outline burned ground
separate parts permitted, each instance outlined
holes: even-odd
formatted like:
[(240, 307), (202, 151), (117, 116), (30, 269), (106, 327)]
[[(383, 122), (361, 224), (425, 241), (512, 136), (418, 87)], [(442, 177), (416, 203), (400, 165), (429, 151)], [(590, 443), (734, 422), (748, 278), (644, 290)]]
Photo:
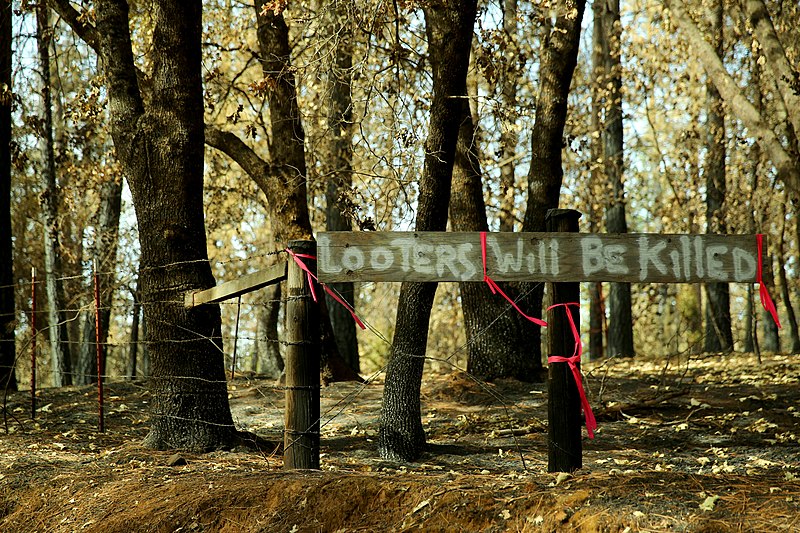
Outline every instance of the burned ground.
[[(663, 361), (622, 361), (584, 365), (592, 404), (600, 425), (594, 440), (584, 439), (584, 467), (571, 475), (547, 474), (546, 387), (509, 380), (490, 384), (479, 383), (460, 373), (427, 375), (423, 384), (423, 420), (428, 432), (429, 451), (418, 463), (393, 464), (378, 458), (375, 440), (382, 388), (380, 377), (365, 386), (346, 382), (323, 388), (322, 471), (283, 473), (281, 456), (272, 449), (219, 451), (203, 454), (158, 452), (140, 446), (148, 425), (148, 392), (140, 383), (116, 382), (106, 385), (106, 433), (97, 433), (96, 389), (89, 387), (39, 391), (37, 419), (31, 422), (26, 392), (8, 395), (4, 428), (0, 428), (0, 531), (237, 531), (626, 531), (800, 531), (800, 357), (768, 355), (760, 365), (751, 353), (731, 356), (709, 355)], [(281, 441), (283, 391), (271, 381), (241, 376), (228, 385), (236, 424), (274, 442)]]

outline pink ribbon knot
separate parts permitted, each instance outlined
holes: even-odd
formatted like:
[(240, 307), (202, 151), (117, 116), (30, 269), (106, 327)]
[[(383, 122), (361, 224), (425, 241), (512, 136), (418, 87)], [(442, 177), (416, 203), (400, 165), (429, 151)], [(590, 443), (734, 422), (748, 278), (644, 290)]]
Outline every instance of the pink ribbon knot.
[(285, 250), (299, 267), (305, 272), (310, 288), (314, 302), (318, 302), (314, 284), (314, 280), (336, 301), (346, 308), (360, 328), (363, 330), (367, 328), (356, 314), (353, 307), (331, 289), (325, 283), (320, 283), (316, 275), (312, 273), (306, 264), (302, 260), (303, 258), (313, 260), (317, 260), (316, 256), (305, 254), (297, 254), (287, 247)]
[(582, 382), (581, 373), (577, 365), (580, 363), (582, 352), (582, 345), (578, 331), (571, 313), (567, 307), (572, 306), (579, 307), (579, 303), (573, 302), (569, 303), (560, 303), (548, 307), (547, 311), (560, 306), (564, 306), (575, 342), (575, 347), (573, 356), (569, 357), (557, 356), (548, 356), (548, 363), (567, 363), (572, 372), (579, 394), (583, 411), (585, 416), (585, 423), (588, 435), (590, 439), (594, 439), (594, 430), (597, 426), (596, 420), (594, 416), (583, 387)]

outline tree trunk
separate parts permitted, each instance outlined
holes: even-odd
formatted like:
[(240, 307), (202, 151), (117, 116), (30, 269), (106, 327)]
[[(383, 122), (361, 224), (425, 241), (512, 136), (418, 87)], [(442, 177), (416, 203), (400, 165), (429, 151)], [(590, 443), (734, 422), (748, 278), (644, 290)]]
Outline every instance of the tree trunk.
[[(493, 294), (485, 283), (464, 282), (459, 284), (468, 350), (467, 370), (472, 375), (483, 380), (512, 377), (524, 381), (542, 381), (539, 373), (541, 366), (540, 357), (533, 358), (528, 341), (523, 338), (517, 314), (503, 299)], [(463, 103), (453, 174), (450, 204), (450, 222), (452, 231), (488, 232), (482, 186), (482, 177), (475, 137), (475, 125), (472, 116), (469, 103), (466, 99)], [(501, 284), (502, 289), (513, 299), (518, 295), (515, 290), (507, 284)]]
[[(327, 22), (329, 33), (334, 43), (332, 53), (333, 59), (328, 68), (328, 77), (326, 91), (329, 96), (328, 125), (329, 134), (323, 139), (327, 144), (323, 168), (327, 177), (326, 196), (326, 230), (331, 231), (352, 231), (350, 216), (342, 211), (346, 196), (352, 186), (352, 142), (353, 120), (351, 90), (352, 62), (352, 21), (348, 8), (353, 6), (351, 1), (339, 0), (328, 4)], [(349, 311), (326, 294), (330, 319), (339, 353), (347, 364), (358, 373), (360, 368), (356, 325)], [(331, 288), (353, 307), (355, 303), (354, 283), (349, 282), (331, 284)]]
[(267, 95), (271, 133), (270, 153), (272, 164), (266, 171), (268, 175), (256, 180), (265, 192), (267, 196), (275, 241), (283, 247), (291, 240), (300, 240), (312, 238), (307, 202), (306, 167), (304, 142), (305, 138), (297, 102), (296, 83), (291, 61), (291, 51), (289, 43), (289, 29), (282, 14), (275, 15), (271, 9), (264, 10), (265, 0), (256, 0), (255, 5), (257, 17), (257, 35), (261, 57), (261, 64), (264, 77), (271, 82)]
[[(211, 127), (206, 128), (206, 143), (224, 152), (241, 166), (266, 195), (274, 240), (284, 246), (291, 240), (313, 239), (307, 202), (306, 167), (304, 145), (305, 136), (297, 103), (296, 84), (291, 60), (288, 28), (282, 14), (275, 14), (274, 9), (265, 9), (266, 0), (257, 0), (255, 6), (260, 57), (270, 117), (271, 162), (266, 161), (234, 134)], [(325, 299), (320, 300), (322, 318), (320, 326), (322, 346), (321, 357), (325, 381), (363, 380), (359, 375), (344, 363), (338, 351)]]
[(139, 340), (139, 332), (141, 308), (139, 292), (137, 286), (137, 290), (132, 291), (133, 303), (132, 319), (130, 335), (128, 361), (128, 376), (130, 380), (137, 380), (137, 359)]
[(791, 342), (791, 353), (796, 354), (800, 353), (800, 336), (798, 333), (798, 324), (794, 309), (791, 302), (789, 285), (785, 266), (787, 258), (784, 256), (785, 248), (786, 216), (782, 216), (782, 225), (778, 248), (778, 271), (779, 281), (781, 288), (781, 293), (789, 324), (789, 331)]
[(72, 384), (70, 347), (66, 316), (66, 309), (63, 286), (63, 272), (60, 251), (60, 234), (58, 208), (59, 200), (55, 163), (51, 90), (50, 77), (50, 45), (52, 41), (52, 30), (49, 23), (49, 9), (41, 2), (36, 8), (37, 32), (37, 41), (41, 72), (43, 77), (42, 94), (43, 118), (40, 143), (44, 157), (42, 192), (40, 199), (43, 215), (47, 305), (49, 343), (51, 362), (51, 382), (53, 386), (58, 387)]
[(500, 83), (501, 110), (500, 155), (500, 197), (499, 228), (501, 232), (509, 232), (514, 230), (515, 216), (515, 198), (517, 193), (515, 176), (518, 135), (517, 130), (519, 118), (519, 113), (517, 107), (517, 79), (519, 74), (517, 66), (519, 50), (517, 44), (517, 0), (503, 0), (503, 28), (507, 41), (503, 52), (504, 58)]
[(263, 305), (258, 307), (256, 337), (256, 353), (254, 359), (253, 372), (258, 372), (274, 379), (279, 379), (284, 369), (284, 361), (281, 353), (278, 329), (281, 294), (281, 284), (274, 284), (263, 289)]
[[(621, 54), (620, 47), (621, 33), (620, 6), (619, 0), (611, 0), (603, 3), (602, 24), (603, 34), (602, 47), (605, 69), (605, 79), (607, 88), (605, 111), (605, 129), (603, 133), (605, 170), (611, 190), (611, 201), (606, 213), (606, 228), (609, 233), (624, 233), (628, 231), (625, 212), (626, 201), (623, 184), (624, 156), (621, 80)], [(631, 303), (631, 283), (610, 283), (608, 300), (610, 312), (608, 331), (608, 355), (612, 357), (618, 356), (627, 357), (634, 355)]]
[[(592, 137), (590, 142), (591, 158), (590, 182), (589, 187), (589, 205), (588, 220), (590, 233), (598, 231), (600, 224), (598, 220), (601, 216), (595, 206), (598, 202), (595, 196), (607, 179), (604, 174), (602, 162), (603, 156), (603, 128), (601, 122), (603, 106), (601, 101), (604, 88), (602, 85), (605, 67), (603, 53), (602, 3), (595, 0), (592, 4), (593, 15), (592, 60), (593, 81), (591, 85), (592, 106), (591, 111), (591, 125)], [(604, 356), (604, 340), (605, 306), (602, 282), (592, 282), (589, 287), (590, 308), (589, 313), (589, 355), (591, 360), (598, 360)]]
[[(101, 304), (100, 311), (100, 339), (103, 368), (106, 368), (108, 331), (111, 313), (111, 303), (115, 289), (113, 285), (116, 262), (119, 223), (121, 209), (122, 179), (110, 179), (102, 184), (100, 190), (100, 205), (97, 223), (95, 230), (95, 240), (91, 256), (97, 259), (97, 266), (99, 271)], [(83, 385), (97, 382), (96, 345), (97, 340), (95, 319), (93, 309), (83, 324), (82, 340), (78, 357), (78, 367), (75, 373), (75, 383)]]
[[(452, 175), (459, 129), (458, 119), (462, 117), (463, 98), (466, 94), (466, 78), (477, 0), (460, 0), (454, 3), (437, 0), (429, 3), (424, 8), (429, 56), (433, 73), (433, 98), (431, 104), (429, 132), (425, 147), (424, 167), (420, 181), (418, 206), (415, 231), (444, 231), (446, 227)], [(437, 284), (404, 282), (401, 286), (395, 333), (387, 368), (380, 422), (378, 446), (381, 458), (410, 461), (419, 457), (425, 445), (425, 436), (420, 417), (420, 388), (426, 349), (429, 318)]]
[(16, 391), (18, 387), (15, 370), (16, 347), (15, 338), (16, 318), (13, 267), (13, 247), (11, 213), (11, 157), (12, 51), (12, 5), (10, 0), (1, 0), (0, 5), (0, 390)]
[[(585, 0), (579, 0), (573, 3), (565, 0), (555, 2), (555, 28), (550, 18), (546, 18), (541, 47), (540, 74), (540, 88), (537, 96), (535, 118), (531, 141), (531, 163), (528, 175), (528, 196), (522, 230), (528, 232), (541, 232), (546, 230), (545, 217), (547, 211), (558, 207), (560, 191), (563, 177), (562, 161), (563, 137), (566, 120), (569, 89), (577, 61), (580, 35), (580, 24), (585, 7)], [(520, 292), (525, 295), (522, 307), (535, 317), (541, 318), (544, 283), (522, 283)], [(534, 362), (541, 368), (541, 327), (526, 321), (523, 325), (525, 336), (534, 353)]]
[(754, 302), (754, 293), (752, 284), (747, 284), (746, 297), (745, 321), (744, 330), (743, 351), (747, 353), (755, 352), (754, 335), (755, 330), (754, 325), (754, 315), (755, 311)]
[[(707, 155), (705, 165), (706, 187), (706, 206), (707, 234), (724, 234), (728, 231), (725, 221), (726, 214), (724, 209), (726, 193), (726, 142), (723, 102), (713, 83), (709, 80), (706, 84), (707, 98)], [(706, 352), (730, 352), (733, 348), (731, 321), (729, 287), (727, 283), (706, 283), (707, 303), (705, 317), (705, 341), (704, 346)], [(721, 0), (714, 5), (711, 20), (711, 35), (712, 43), (718, 56), (723, 58), (723, 8)]]
[(221, 334), (221, 321), (219, 305), (207, 305), (186, 309), (183, 303), (185, 293), (215, 286), (207, 255), (203, 207), (203, 102), (201, 68), (202, 3), (198, 1), (159, 0), (152, 11), (153, 31), (149, 50), (152, 55), (152, 87), (145, 106), (132, 53), (127, 1), (108, 0), (96, 3), (97, 37), (108, 91), (112, 133), (117, 155), (129, 183), (138, 224), (141, 253), (139, 276), (151, 365), (150, 385), (152, 397), (151, 429), (144, 444), (155, 449), (179, 448), (203, 451), (233, 444), (236, 436), (228, 402)]

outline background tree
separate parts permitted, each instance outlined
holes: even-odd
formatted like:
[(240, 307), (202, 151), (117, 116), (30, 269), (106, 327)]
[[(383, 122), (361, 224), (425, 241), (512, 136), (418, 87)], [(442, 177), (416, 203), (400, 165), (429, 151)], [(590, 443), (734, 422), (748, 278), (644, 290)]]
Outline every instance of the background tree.
[[(707, 82), (707, 117), (706, 121), (707, 133), (707, 154), (705, 163), (706, 191), (706, 233), (726, 234), (727, 230), (725, 219), (726, 175), (726, 130), (723, 103), (713, 83)], [(727, 283), (710, 283), (706, 285), (707, 303), (705, 317), (705, 350), (709, 352), (726, 352), (733, 349), (731, 322), (729, 289)], [(724, 9), (721, 1), (713, 4), (710, 20), (710, 33), (712, 45), (720, 58), (724, 58), (723, 23)]]
[[(328, 34), (332, 42), (331, 58), (329, 62), (326, 89), (328, 100), (328, 134), (324, 138), (327, 142), (327, 149), (322, 162), (323, 172), (327, 182), (325, 190), (326, 212), (326, 230), (331, 231), (352, 231), (351, 215), (346, 212), (352, 210), (352, 205), (348, 206), (353, 179), (352, 161), (353, 157), (352, 139), (353, 135), (353, 104), (351, 94), (351, 81), (353, 69), (353, 10), (355, 6), (352, 1), (338, 0), (327, 5), (324, 15)], [(346, 308), (336, 303), (330, 296), (326, 296), (334, 335), (340, 353), (345, 362), (356, 371), (360, 370), (355, 322)], [(332, 284), (331, 288), (349, 303), (354, 306), (354, 284), (350, 282)]]
[(43, 229), (47, 304), (47, 312), (49, 321), (48, 334), (51, 364), (51, 383), (57, 387), (72, 384), (71, 355), (64, 291), (61, 242), (61, 222), (59, 212), (59, 187), (56, 175), (55, 150), (53, 128), (53, 107), (51, 95), (51, 80), (50, 47), (52, 40), (52, 30), (49, 20), (49, 9), (43, 2), (36, 6), (37, 40), (40, 70), (43, 82), (42, 87), (42, 118), (39, 133), (43, 156), (41, 207)]
[[(512, 377), (526, 381), (538, 381), (541, 368), (540, 354), (525, 340), (516, 312), (502, 299), (494, 295), (486, 284), (462, 282), (459, 286), (467, 343), (467, 370), (471, 375), (484, 380)], [(459, 122), (460, 126), (454, 164), (449, 212), (451, 231), (467, 231), (478, 232), (489, 231), (483, 196), (483, 177), (479, 160), (477, 134), (469, 99), (463, 99)], [(518, 293), (507, 284), (502, 284), (501, 288), (513, 298)]]
[(11, 197), (11, 144), (12, 140), (11, 113), (13, 100), (12, 85), (12, 4), (10, 0), (3, 0), (0, 4), (0, 259), (0, 387), (4, 390), (17, 390), (17, 382), (15, 368), (16, 352), (15, 331), (17, 326), (16, 322), (14, 294), (12, 212)]
[[(121, 211), (121, 200), (123, 185), (122, 177), (110, 175), (100, 187), (100, 202), (95, 229), (95, 237), (90, 253), (98, 270), (98, 278), (100, 282), (100, 334), (101, 356), (103, 363), (103, 368), (107, 368), (107, 343), (111, 313), (111, 308), (108, 304), (112, 299), (115, 287), (113, 280), (117, 265), (116, 261), (119, 223)], [(95, 316), (93, 308), (83, 323), (80, 349), (78, 353), (75, 384), (85, 384), (97, 381), (96, 346), (97, 341)]]
[[(591, 90), (591, 133), (590, 146), (591, 154), (589, 190), (591, 196), (604, 189), (605, 177), (603, 173), (603, 128), (601, 123), (602, 111), (601, 95), (605, 89), (603, 85), (605, 66), (603, 60), (603, 3), (595, 0), (592, 4), (593, 22), (591, 64), (592, 74), (589, 81)], [(590, 283), (589, 294), (589, 354), (592, 359), (600, 359), (604, 356), (605, 307), (602, 282)], [(601, 215), (601, 205), (593, 198), (589, 198), (587, 218), (590, 232), (597, 231), (601, 224), (598, 219)], [(606, 195), (600, 193), (601, 198)]]
[[(768, 156), (778, 176), (795, 197), (800, 193), (800, 165), (796, 134), (787, 135), (785, 146), (775, 131), (782, 129), (796, 133), (800, 128), (800, 97), (795, 89), (797, 74), (793, 68), (767, 8), (761, 0), (747, 0), (744, 4), (746, 17), (752, 29), (748, 30), (757, 42), (754, 46), (760, 53), (777, 91), (774, 103), (783, 112), (767, 116), (758, 112), (726, 69), (722, 60), (711, 45), (703, 37), (696, 24), (690, 16), (682, 0), (669, 0), (670, 11), (692, 45), (698, 58), (733, 115), (740, 119)], [(789, 11), (796, 13), (796, 6)], [(783, 16), (791, 16), (790, 12)]]
[[(431, 101), (429, 131), (426, 143), (425, 161), (419, 183), (419, 196), (415, 231), (443, 231), (446, 226), (453, 167), (460, 125), (452, 117), (462, 117), (463, 100), (466, 95), (466, 79), (476, 8), (476, 0), (461, 0), (455, 3), (431, 2), (424, 9), (428, 42), (428, 55), (433, 77), (433, 93)], [(420, 456), (425, 444), (425, 435), (420, 416), (420, 388), (426, 350), (428, 323), (437, 284), (404, 282), (401, 287), (397, 311), (396, 327), (387, 368), (380, 422), (378, 445), (381, 457), (396, 460), (413, 460)]]
[[(619, 0), (612, 0), (603, 3), (602, 24), (603, 34), (602, 47), (605, 69), (606, 91), (603, 121), (604, 166), (610, 189), (610, 202), (606, 209), (606, 228), (609, 233), (627, 233), (625, 189), (623, 183), (623, 173), (625, 168), (622, 101), (621, 29), (620, 4)], [(608, 329), (608, 356), (630, 356), (634, 355), (630, 283), (610, 283), (608, 301), (610, 315)]]

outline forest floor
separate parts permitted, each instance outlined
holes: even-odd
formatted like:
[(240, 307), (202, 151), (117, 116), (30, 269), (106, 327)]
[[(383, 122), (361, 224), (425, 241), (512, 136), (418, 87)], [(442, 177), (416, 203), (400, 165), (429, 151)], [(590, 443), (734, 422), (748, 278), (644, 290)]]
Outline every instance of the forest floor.
[[(9, 395), (4, 429), (0, 426), (0, 532), (262, 531), (289, 532), (324, 531), (704, 531), (800, 531), (800, 356), (766, 356), (760, 365), (751, 353), (726, 356), (708, 355), (669, 361), (620, 361), (584, 365), (590, 398), (600, 424), (593, 441), (584, 437), (583, 468), (571, 475), (547, 473), (546, 385), (505, 381), (481, 385), (463, 374), (428, 374), (422, 386), (423, 418), (429, 441), (428, 451), (418, 463), (398, 464), (379, 459), (375, 439), (383, 385), (379, 379), (370, 384), (339, 383), (323, 388), (322, 470), (311, 472), (283, 472), (280, 454), (237, 450), (201, 454), (158, 452), (140, 446), (148, 425), (148, 393), (140, 383), (114, 382), (106, 386), (106, 433), (97, 432), (96, 389), (91, 387), (41, 390), (36, 421), (30, 421), (27, 392)], [(228, 385), (236, 424), (274, 441), (281, 440), (283, 393), (272, 381), (242, 376)]]

